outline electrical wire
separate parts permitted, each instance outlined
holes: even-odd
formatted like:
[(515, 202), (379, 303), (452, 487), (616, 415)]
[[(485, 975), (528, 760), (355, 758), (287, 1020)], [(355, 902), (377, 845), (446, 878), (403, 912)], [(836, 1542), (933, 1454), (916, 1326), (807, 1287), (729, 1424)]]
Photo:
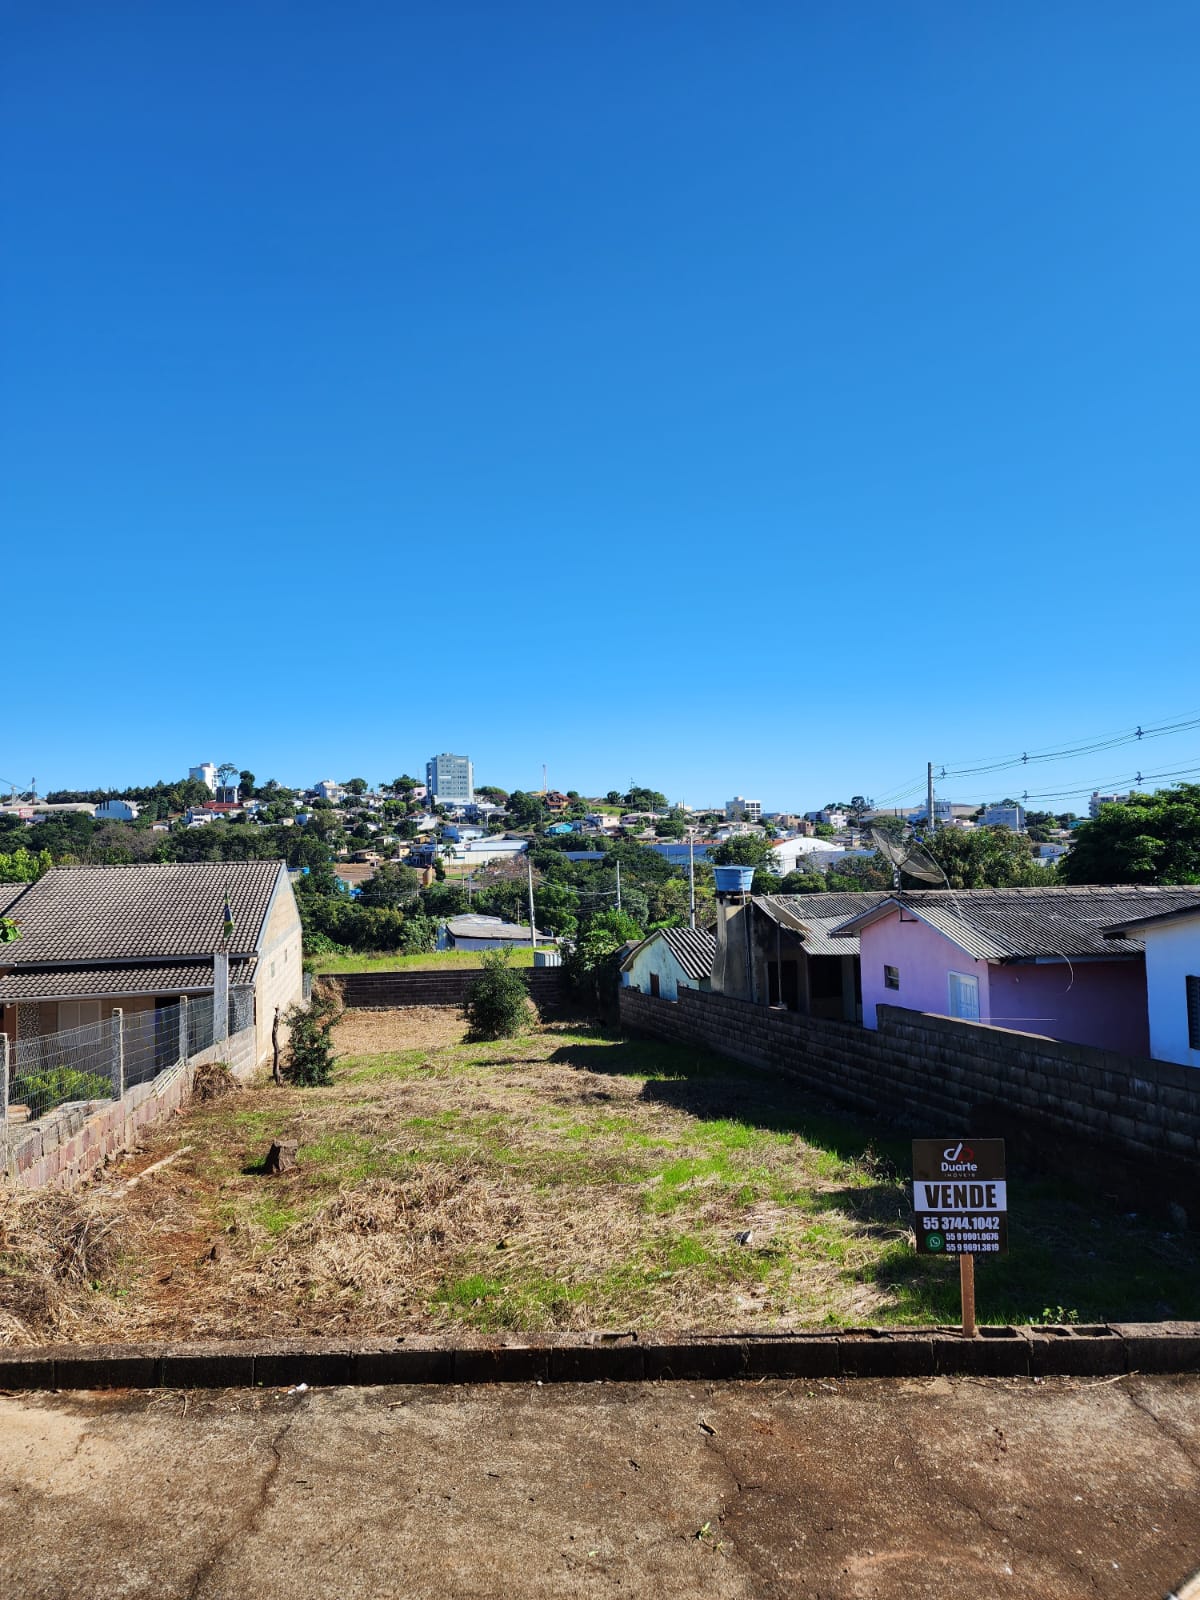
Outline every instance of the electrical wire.
[(1169, 736), (1200, 727), (1200, 712), (1193, 711), (1171, 719), (1165, 719), (1146, 725), (1138, 724), (1131, 732), (1128, 727), (1057, 748), (1046, 746), (957, 766), (952, 763), (939, 763), (938, 780), (950, 780), (1021, 767), (1075, 759), (1121, 746)]

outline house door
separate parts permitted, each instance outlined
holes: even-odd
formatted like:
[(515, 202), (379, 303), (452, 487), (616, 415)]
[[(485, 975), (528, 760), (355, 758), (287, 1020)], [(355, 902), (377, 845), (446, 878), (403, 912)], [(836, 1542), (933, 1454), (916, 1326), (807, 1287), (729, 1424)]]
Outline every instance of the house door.
[(950, 972), (948, 976), (949, 992), (949, 1015), (954, 1018), (976, 1021), (980, 1019), (979, 998), (979, 983), (977, 977)]

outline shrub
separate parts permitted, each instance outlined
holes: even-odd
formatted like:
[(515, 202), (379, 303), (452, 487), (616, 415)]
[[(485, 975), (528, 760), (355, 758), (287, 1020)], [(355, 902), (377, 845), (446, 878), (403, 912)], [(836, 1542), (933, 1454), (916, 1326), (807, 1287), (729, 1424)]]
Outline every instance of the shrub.
[(112, 1098), (113, 1088), (111, 1079), (106, 1075), (83, 1071), (60, 1065), (54, 1068), (13, 1076), (10, 1087), (10, 1100), (14, 1103), (27, 1104), (33, 1113), (38, 1114), (69, 1101), (85, 1101)]
[(336, 994), (326, 987), (315, 990), (308, 1006), (297, 1002), (286, 1011), (281, 1019), (290, 1031), (287, 1062), (284, 1073), (289, 1082), (302, 1086), (328, 1086), (333, 1080), (334, 1047), (329, 1033), (342, 1013)]
[(532, 1008), (526, 986), (520, 974), (510, 966), (511, 951), (507, 948), (484, 952), (481, 959), (482, 971), (468, 988), (464, 1005), (472, 1037), (478, 1039), (498, 1039), (517, 1035), (530, 1025)]

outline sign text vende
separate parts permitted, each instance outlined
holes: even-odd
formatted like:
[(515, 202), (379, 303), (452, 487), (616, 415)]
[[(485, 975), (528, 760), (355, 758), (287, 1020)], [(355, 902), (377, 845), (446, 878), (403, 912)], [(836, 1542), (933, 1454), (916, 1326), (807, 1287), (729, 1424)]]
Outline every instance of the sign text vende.
[(1007, 1211), (1006, 1181), (1001, 1180), (988, 1182), (917, 1182), (914, 1186), (914, 1211), (919, 1212), (936, 1212), (944, 1214), (982, 1211)]

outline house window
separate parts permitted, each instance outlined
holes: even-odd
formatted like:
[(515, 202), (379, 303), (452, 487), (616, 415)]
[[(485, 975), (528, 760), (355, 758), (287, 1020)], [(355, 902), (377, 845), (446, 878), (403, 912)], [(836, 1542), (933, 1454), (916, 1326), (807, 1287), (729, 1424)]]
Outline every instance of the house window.
[(900, 986), (899, 969), (894, 966), (884, 965), (884, 987), (891, 990), (899, 990)]
[(1186, 988), (1189, 1049), (1200, 1050), (1200, 976), (1187, 976), (1185, 980)]
[(649, 976), (650, 993), (651, 997), (660, 997), (660, 981), (658, 973), (651, 973)]
[(949, 1013), (951, 1017), (967, 1020), (978, 1021), (980, 1016), (979, 1005), (979, 986), (977, 977), (950, 972), (948, 976), (949, 1002)]

